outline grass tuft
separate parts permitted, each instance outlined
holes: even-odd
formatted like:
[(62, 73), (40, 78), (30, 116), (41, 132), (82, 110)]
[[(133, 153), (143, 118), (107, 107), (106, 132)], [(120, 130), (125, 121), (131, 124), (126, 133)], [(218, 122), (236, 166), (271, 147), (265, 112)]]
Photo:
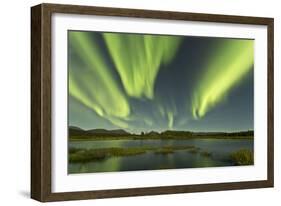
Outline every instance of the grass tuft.
[(230, 157), (232, 161), (233, 161), (235, 165), (253, 165), (254, 163), (254, 159), (253, 152), (247, 149), (243, 149), (239, 150), (230, 154)]
[(212, 153), (207, 151), (204, 151), (200, 152), (200, 155), (206, 157), (211, 157), (212, 155)]

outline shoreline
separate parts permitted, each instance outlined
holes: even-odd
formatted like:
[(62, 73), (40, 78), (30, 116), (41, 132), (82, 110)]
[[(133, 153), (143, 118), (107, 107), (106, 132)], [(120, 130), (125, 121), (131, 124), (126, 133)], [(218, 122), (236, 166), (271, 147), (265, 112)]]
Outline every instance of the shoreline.
[(165, 136), (167, 137), (149, 136), (144, 137), (138, 136), (129, 136), (107, 137), (79, 136), (72, 136), (68, 137), (69, 142), (70, 141), (98, 141), (117, 140), (189, 140), (194, 139), (214, 139), (233, 140), (243, 140), (241, 139), (250, 140), (254, 140), (254, 136), (200, 136), (180, 137), (173, 137)]

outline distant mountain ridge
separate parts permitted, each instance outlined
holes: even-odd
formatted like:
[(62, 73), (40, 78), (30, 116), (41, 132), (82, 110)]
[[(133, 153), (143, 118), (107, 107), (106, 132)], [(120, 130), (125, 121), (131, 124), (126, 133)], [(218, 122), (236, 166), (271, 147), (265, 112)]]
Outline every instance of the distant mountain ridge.
[(69, 129), (69, 135), (72, 136), (76, 136), (80, 135), (87, 136), (97, 136), (95, 135), (104, 136), (116, 136), (129, 135), (131, 134), (125, 131), (126, 130), (118, 129), (111, 130), (101, 129), (96, 129), (84, 130), (78, 127), (74, 126), (70, 126)]
[(113, 130), (99, 129), (93, 129), (91, 130), (87, 130), (86, 132), (93, 134), (127, 134), (125, 135), (129, 134), (131, 134), (125, 131), (126, 130), (118, 129)]
[(84, 130), (76, 126), (69, 126), (69, 135), (72, 136), (124, 136), (130, 136), (134, 135), (141, 136), (202, 136), (206, 135), (211, 136), (251, 136), (255, 135), (253, 130), (234, 132), (200, 132), (182, 131), (168, 130), (161, 132), (152, 131), (144, 133), (143, 131), (140, 135), (130, 133), (124, 130), (120, 129), (109, 130), (105, 129), (96, 129)]
[(75, 126), (69, 126), (69, 129), (75, 130), (79, 130), (82, 131), (84, 130), (79, 127)]

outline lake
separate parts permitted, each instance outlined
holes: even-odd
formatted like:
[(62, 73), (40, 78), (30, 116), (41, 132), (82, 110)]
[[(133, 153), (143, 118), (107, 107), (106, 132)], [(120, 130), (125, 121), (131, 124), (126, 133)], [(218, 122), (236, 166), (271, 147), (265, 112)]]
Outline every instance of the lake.
[[(82, 163), (69, 163), (68, 168), (68, 173), (82, 173), (103, 172), (124, 171), (147, 170), (165, 169), (188, 168), (213, 167), (226, 166), (233, 166), (234, 164), (230, 159), (230, 154), (241, 149), (246, 149), (253, 151), (254, 143), (252, 139), (222, 139), (209, 138), (205, 139), (197, 139), (177, 140), (173, 139), (169, 140), (160, 140), (162, 139), (150, 140), (147, 139), (143, 140), (112, 140), (72, 141), (69, 142), (69, 148), (88, 149), (96, 149), (118, 147), (118, 148), (141, 147), (151, 146), (156, 147), (173, 146), (190, 145), (200, 149), (201, 152), (191, 152), (188, 150), (178, 150), (168, 154), (157, 154), (153, 152), (145, 152), (147, 153), (131, 156), (124, 156), (110, 157), (100, 161), (93, 161)], [(212, 155), (203, 155), (203, 152), (211, 154)]]

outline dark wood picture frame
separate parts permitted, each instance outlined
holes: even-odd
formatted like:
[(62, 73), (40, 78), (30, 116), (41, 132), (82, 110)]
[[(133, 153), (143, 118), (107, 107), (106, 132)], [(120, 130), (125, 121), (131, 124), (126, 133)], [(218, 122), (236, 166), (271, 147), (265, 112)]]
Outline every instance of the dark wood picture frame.
[[(273, 60), (273, 50), (274, 20), (271, 18), (249, 17), (207, 14), (159, 11), (99, 7), (68, 5), (48, 4), (41, 4), (31, 8), (31, 197), (42, 202), (55, 201), (101, 198), (132, 196), (196, 192), (227, 190), (258, 188), (273, 187), (274, 181), (274, 146), (273, 137), (274, 132), (273, 123), (274, 115)], [(190, 185), (154, 187), (145, 188), (123, 189), (55, 193), (51, 192), (51, 123), (52, 119), (51, 110), (51, 100), (52, 96), (51, 91), (51, 16), (55, 13), (63, 13), (85, 15), (93, 15), (146, 18), (211, 22), (236, 23), (242, 24), (263, 25), (267, 25), (267, 40), (268, 48), (267, 52), (268, 56), (267, 64), (268, 96), (268, 113), (267, 120), (268, 124), (267, 139), (268, 143), (267, 152), (267, 180), (259, 181), (254, 181), (223, 183)]]

